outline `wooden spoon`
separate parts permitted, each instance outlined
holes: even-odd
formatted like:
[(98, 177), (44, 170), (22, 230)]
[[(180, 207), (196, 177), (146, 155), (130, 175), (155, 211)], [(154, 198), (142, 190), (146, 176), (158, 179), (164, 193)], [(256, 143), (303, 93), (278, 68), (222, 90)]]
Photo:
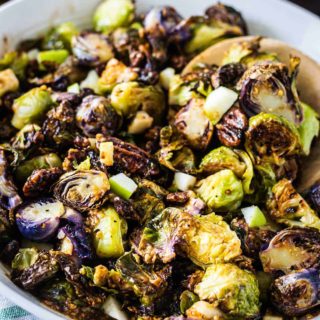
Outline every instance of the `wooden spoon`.
[[(278, 40), (267, 38), (263, 38), (260, 43), (261, 51), (276, 53), (281, 61), (289, 66), (289, 56), (298, 56), (301, 60), (297, 82), (297, 87), (300, 94), (301, 100), (309, 104), (320, 114), (320, 66), (318, 63), (301, 52)], [(222, 41), (210, 47), (198, 55), (187, 65), (183, 71), (183, 74), (190, 72), (197, 64), (201, 63), (221, 65), (223, 59), (226, 51), (233, 45), (240, 42), (253, 40), (257, 37), (251, 36), (247, 36), (245, 37), (238, 37)], [(307, 157), (302, 159), (302, 164), (300, 170), (300, 174), (297, 183), (298, 190), (302, 191), (306, 190), (318, 180), (320, 179), (320, 136), (313, 144), (311, 154)]]

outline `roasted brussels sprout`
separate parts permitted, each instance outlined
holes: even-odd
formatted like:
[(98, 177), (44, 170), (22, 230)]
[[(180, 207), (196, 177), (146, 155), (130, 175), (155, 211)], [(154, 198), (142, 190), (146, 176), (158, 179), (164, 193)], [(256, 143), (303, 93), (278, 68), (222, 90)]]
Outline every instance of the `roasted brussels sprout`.
[(303, 116), (302, 114), (303, 119), (298, 129), (300, 135), (302, 148), (304, 153), (307, 157), (310, 153), (311, 146), (313, 139), (319, 135), (320, 125), (319, 120), (319, 116), (314, 109), (313, 109), (308, 105), (304, 103), (301, 103), (302, 110)]
[(320, 246), (320, 232), (312, 228), (306, 228), (292, 227), (281, 231), (271, 240), (267, 248), (260, 253), (260, 258), (265, 272), (274, 272), (281, 271), (287, 274), (291, 272), (306, 268), (319, 268), (319, 259), (318, 254)]
[(13, 270), (17, 270), (21, 271), (28, 268), (34, 264), (37, 260), (39, 256), (39, 253), (37, 249), (33, 248), (24, 248), (19, 250), (19, 251), (15, 256), (12, 262), (11, 266)]
[(81, 34), (72, 38), (72, 50), (74, 55), (77, 59), (79, 64), (81, 65), (93, 67), (98, 65), (102, 63), (108, 62), (114, 56), (112, 47), (107, 37), (98, 33), (82, 32)]
[(204, 156), (199, 166), (199, 170), (203, 173), (208, 175), (213, 174), (221, 170), (225, 169), (229, 169), (233, 171), (240, 179), (245, 172), (246, 168), (246, 164), (241, 161), (241, 159), (232, 149), (222, 146), (211, 151)]
[(111, 92), (115, 85), (125, 82), (128, 82), (137, 80), (138, 76), (137, 72), (134, 71), (133, 68), (127, 67), (125, 64), (118, 60), (113, 58), (107, 64), (99, 79), (98, 83), (99, 85), (99, 89), (103, 92)]
[(79, 33), (79, 31), (75, 25), (71, 22), (65, 22), (55, 27), (48, 32), (45, 36), (42, 43), (42, 49), (47, 50), (51, 50), (68, 49), (68, 51), (71, 47), (71, 41), (73, 36), (77, 36)]
[(287, 316), (292, 317), (303, 315), (320, 304), (319, 295), (319, 270), (311, 268), (312, 269), (304, 269), (297, 272), (286, 275), (276, 279), (273, 284), (271, 290), (271, 301), (275, 308)]
[(122, 119), (121, 115), (112, 107), (108, 99), (99, 96), (89, 95), (83, 99), (81, 105), (77, 108), (76, 115), (76, 122), (78, 127), (83, 131), (86, 136), (93, 137), (98, 133), (102, 133), (106, 135), (113, 135), (121, 125)]
[(204, 100), (200, 99), (192, 99), (186, 106), (179, 111), (175, 117), (174, 125), (177, 129), (187, 140), (191, 147), (201, 150), (205, 150), (209, 144), (211, 140), (213, 132), (213, 126), (210, 120), (206, 116), (203, 109)]
[(5, 69), (7, 70), (0, 71), (0, 80), (1, 84), (0, 91), (0, 97), (2, 97), (5, 93), (16, 91), (19, 87), (19, 81), (12, 70), (10, 69)]
[(21, 234), (26, 238), (30, 240), (37, 241), (44, 241), (49, 240), (54, 237), (59, 227), (60, 217), (64, 214), (65, 210), (63, 204), (59, 201), (52, 198), (41, 198), (27, 202), (26, 202), (19, 206), (16, 210), (15, 218), (16, 220), (16, 224)]
[(67, 224), (67, 225), (59, 229), (57, 236), (60, 241), (60, 251), (66, 254), (72, 255), (77, 257), (81, 259), (93, 259), (93, 250), (91, 246), (91, 240), (89, 234), (85, 230), (83, 225), (79, 224)]
[(22, 129), (25, 125), (41, 121), (43, 118), (45, 113), (48, 109), (52, 103), (51, 95), (46, 88), (34, 88), (23, 95), (14, 101), (13, 107), (14, 115), (11, 122), (14, 127), (18, 129)]
[(267, 203), (267, 207), (269, 211), (270, 216), (278, 222), (291, 226), (311, 227), (315, 228), (320, 229), (320, 219), (298, 192), (295, 190), (290, 181), (286, 179), (282, 179), (272, 187), (272, 195), (269, 199)]
[(287, 157), (299, 154), (301, 151), (300, 139), (299, 134), (294, 125), (285, 119), (272, 114), (261, 113), (251, 118), (250, 118), (248, 131), (246, 133), (245, 147), (250, 156), (254, 159), (256, 164), (264, 162), (280, 166), (284, 164)]
[(93, 234), (93, 242), (96, 252), (97, 256), (103, 258), (118, 258), (124, 253), (123, 238), (126, 232), (126, 223), (118, 214), (113, 207), (108, 207), (108, 208), (95, 211), (92, 212), (89, 219)]
[(126, 83), (121, 83), (115, 86), (111, 94), (111, 103), (114, 108), (125, 116), (127, 117), (134, 114), (139, 110), (145, 111), (147, 113), (154, 119), (154, 124), (160, 123), (162, 118), (165, 107), (165, 101), (163, 91), (159, 88), (155, 86), (143, 86), (136, 82), (124, 82)]
[(34, 149), (37, 145), (42, 143), (43, 139), (43, 136), (41, 132), (40, 133), (41, 128), (37, 125), (33, 124), (29, 124), (25, 126), (12, 138), (11, 143), (13, 148), (19, 151), (23, 151), (24, 155), (25, 156)]
[(102, 205), (106, 199), (106, 195), (110, 188), (110, 185), (107, 177), (105, 173), (101, 171), (91, 170), (79, 170), (68, 172), (61, 176), (54, 188), (54, 196), (66, 205), (82, 212), (91, 209), (96, 208)]
[(194, 290), (201, 300), (206, 300), (212, 303), (217, 303), (219, 307), (231, 317), (246, 318), (256, 317), (259, 313), (259, 289), (257, 280), (253, 273), (246, 270), (243, 270), (232, 264), (228, 263), (226, 264), (215, 264), (207, 268), (201, 282), (196, 285)]
[(44, 155), (35, 157), (29, 160), (27, 160), (23, 162), (16, 168), (15, 175), (16, 179), (21, 182), (25, 182), (26, 179), (31, 175), (34, 170), (39, 169), (47, 169), (56, 167), (60, 168), (61, 166), (61, 161), (57, 154), (53, 153), (51, 153)]
[(199, 181), (196, 187), (197, 194), (203, 199), (210, 208), (216, 211), (221, 212), (231, 211), (237, 209), (241, 204), (244, 195), (243, 188), (241, 181), (237, 177), (230, 169), (224, 169)]
[(108, 34), (120, 27), (124, 27), (128, 26), (132, 21), (134, 17), (134, 3), (130, 0), (106, 0), (99, 5), (94, 14), (93, 20), (95, 31), (101, 31)]
[(131, 252), (128, 252), (118, 259), (115, 266), (117, 271), (120, 274), (125, 286), (136, 294), (140, 298), (141, 304), (147, 307), (151, 305), (154, 300), (163, 295), (168, 284), (167, 280), (171, 273), (171, 268), (168, 264), (161, 269), (157, 270), (153, 270), (153, 267), (139, 263), (139, 258)]
[(26, 52), (21, 52), (13, 51), (5, 54), (1, 60), (0, 58), (0, 70), (11, 69), (14, 73), (20, 80), (24, 80), (26, 75), (26, 69), (29, 61), (28, 56)]
[(0, 149), (0, 207), (9, 210), (13, 209), (19, 205), (22, 201), (18, 193), (17, 187), (14, 184), (11, 177), (10, 176), (8, 170), (8, 164), (4, 149)]
[(227, 262), (241, 254), (241, 243), (234, 231), (231, 231), (227, 223), (223, 221), (222, 217), (211, 213), (211, 214), (204, 216), (197, 215), (191, 218), (191, 223), (185, 225), (188, 229), (185, 233), (184, 240), (182, 243), (182, 248), (190, 259), (196, 264), (200, 266), (205, 267), (214, 263), (222, 263)]
[(299, 123), (301, 119), (301, 111), (300, 102), (296, 100), (296, 98), (291, 89), (291, 81), (288, 68), (284, 64), (276, 62), (263, 62), (254, 65), (245, 72), (237, 85), (238, 90), (241, 91), (239, 101), (241, 106), (248, 116), (256, 115), (261, 112), (270, 113), (285, 117), (289, 121), (295, 123)]
[(189, 215), (176, 208), (166, 208), (156, 217), (148, 222), (141, 235), (139, 244), (137, 249), (140, 255), (142, 255), (146, 263), (154, 263), (158, 259), (164, 263), (168, 263), (174, 259), (176, 255), (175, 248), (178, 243), (181, 242), (183, 236), (190, 226), (192, 222), (192, 217)]
[(199, 297), (192, 292), (188, 290), (184, 290), (180, 296), (180, 310), (182, 314), (185, 314), (188, 309), (198, 301), (199, 301)]

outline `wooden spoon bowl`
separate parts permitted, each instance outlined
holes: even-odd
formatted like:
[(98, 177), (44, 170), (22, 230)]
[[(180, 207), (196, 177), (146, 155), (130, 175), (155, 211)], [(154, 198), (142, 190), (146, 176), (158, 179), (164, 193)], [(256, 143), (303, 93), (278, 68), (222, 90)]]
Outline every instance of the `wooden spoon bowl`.
[[(297, 87), (302, 101), (310, 105), (320, 114), (320, 65), (315, 61), (300, 51), (278, 40), (267, 38), (263, 38), (260, 43), (261, 49), (259, 50), (270, 52), (277, 54), (281, 62), (289, 65), (290, 56), (298, 56), (301, 60), (297, 82)], [(189, 72), (200, 63), (221, 65), (223, 59), (225, 54), (230, 48), (233, 45), (245, 41), (252, 41), (257, 37), (251, 36), (247, 36), (245, 37), (239, 37), (226, 40), (223, 41), (210, 47), (198, 55), (187, 65), (183, 71), (183, 75)], [(318, 137), (316, 141), (313, 142), (311, 154), (307, 157), (302, 159), (299, 177), (297, 183), (297, 187), (300, 192), (306, 190), (318, 180), (320, 179), (320, 138)]]

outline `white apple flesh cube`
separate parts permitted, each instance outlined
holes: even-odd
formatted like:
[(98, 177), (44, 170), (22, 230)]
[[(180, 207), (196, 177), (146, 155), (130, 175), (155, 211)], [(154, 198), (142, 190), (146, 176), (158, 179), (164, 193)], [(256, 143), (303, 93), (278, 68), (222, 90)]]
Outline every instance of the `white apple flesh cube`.
[(180, 172), (176, 172), (174, 176), (174, 179), (173, 184), (181, 191), (186, 191), (190, 189), (194, 186), (196, 182), (196, 178), (194, 176)]
[(221, 86), (216, 89), (209, 94), (205, 101), (204, 108), (205, 113), (214, 125), (218, 123), (222, 117), (234, 104), (238, 98), (238, 94), (234, 91), (225, 87)]

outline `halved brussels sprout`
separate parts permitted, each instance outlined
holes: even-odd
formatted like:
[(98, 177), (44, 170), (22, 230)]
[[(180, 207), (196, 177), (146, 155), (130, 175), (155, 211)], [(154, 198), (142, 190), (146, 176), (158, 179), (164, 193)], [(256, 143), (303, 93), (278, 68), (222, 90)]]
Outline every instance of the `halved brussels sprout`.
[(313, 139), (319, 135), (320, 125), (319, 120), (319, 116), (315, 110), (313, 109), (308, 105), (304, 103), (301, 103), (302, 110), (303, 116), (302, 114), (303, 119), (298, 129), (300, 135), (302, 148), (304, 153), (304, 155), (308, 156), (309, 155), (311, 150), (311, 146)]
[(250, 156), (254, 159), (256, 164), (260, 164), (261, 162), (273, 164), (280, 166), (284, 164), (287, 157), (300, 154), (301, 150), (300, 139), (299, 134), (295, 126), (284, 118), (271, 114), (261, 113), (249, 119), (249, 127), (246, 136), (245, 147)]
[(0, 149), (0, 207), (10, 210), (13, 209), (19, 205), (22, 201), (18, 193), (17, 187), (14, 184), (11, 177), (10, 176), (8, 170), (8, 163), (5, 155), (5, 151), (2, 149)]
[(72, 38), (72, 49), (74, 56), (78, 59), (79, 64), (92, 67), (99, 65), (100, 63), (104, 63), (110, 60), (114, 55), (112, 46), (106, 36), (97, 33), (83, 32), (81, 34)]
[(146, 263), (154, 263), (158, 259), (164, 263), (171, 262), (176, 256), (176, 245), (182, 240), (183, 236), (192, 223), (192, 216), (183, 212), (177, 208), (166, 208), (156, 217), (148, 222), (141, 235), (139, 244), (137, 249), (140, 255), (142, 255)]
[(262, 112), (275, 114), (281, 116), (294, 123), (299, 123), (301, 120), (301, 111), (300, 102), (293, 92), (291, 86), (291, 82), (295, 80), (290, 77), (289, 71), (285, 64), (275, 62), (262, 62), (254, 65), (245, 72), (237, 84), (237, 88), (240, 92), (239, 103), (248, 116), (252, 116)]
[(10, 69), (5, 69), (7, 70), (0, 71), (0, 84), (1, 82), (0, 91), (0, 97), (9, 92), (11, 92), (16, 91), (19, 87), (19, 81), (12, 70)]
[(259, 62), (263, 62), (270, 61), (268, 62), (278, 61), (277, 54), (269, 52), (259, 52), (260, 46), (261, 37), (257, 37), (250, 41), (241, 41), (243, 42), (233, 44), (230, 48), (225, 54), (222, 63), (224, 65), (232, 63), (240, 63), (249, 67)]
[(136, 82), (128, 82), (124, 83), (121, 83), (115, 86), (112, 91), (111, 96), (111, 104), (117, 111), (122, 113), (123, 115), (127, 117), (134, 114), (139, 110), (144, 111), (153, 117), (155, 123), (159, 123), (161, 121), (165, 107), (165, 100), (163, 92), (161, 89), (155, 86), (144, 86)]
[(121, 256), (124, 252), (123, 237), (126, 232), (126, 221), (120, 217), (113, 207), (108, 207), (108, 208), (97, 211), (92, 212), (90, 217), (91, 225), (93, 232), (93, 242), (96, 252), (97, 256), (101, 258), (117, 258)]
[(89, 170), (78, 170), (68, 172), (61, 176), (54, 188), (54, 193), (55, 197), (65, 204), (81, 212), (101, 206), (106, 201), (106, 195), (110, 188), (110, 186), (107, 175), (103, 171)]
[(108, 99), (100, 96), (89, 95), (83, 99), (81, 105), (77, 108), (76, 115), (76, 122), (78, 127), (83, 131), (86, 136), (93, 137), (98, 133), (102, 133), (108, 135), (113, 135), (121, 125), (122, 121), (122, 117), (117, 112), (111, 105)]
[(191, 147), (201, 150), (205, 150), (209, 144), (211, 140), (213, 132), (213, 126), (210, 120), (206, 116), (203, 109), (204, 101), (203, 99), (191, 99), (189, 103), (176, 114), (174, 124), (177, 129), (187, 140)]
[(221, 170), (226, 169), (230, 169), (240, 178), (243, 176), (246, 170), (246, 164), (242, 162), (236, 152), (231, 149), (227, 147), (221, 146), (221, 147), (214, 149), (204, 156), (199, 166), (199, 170), (203, 173), (208, 175), (213, 174)]
[(231, 211), (237, 209), (241, 204), (244, 195), (242, 183), (241, 182), (232, 171), (228, 169), (224, 169), (199, 181), (197, 184), (196, 192), (206, 203), (211, 209), (216, 211), (221, 212)]
[(314, 211), (310, 207), (300, 194), (296, 191), (292, 185), (291, 181), (286, 179), (282, 179), (272, 187), (272, 194), (267, 202), (267, 206), (270, 216), (278, 222), (291, 226), (311, 227), (315, 228), (320, 229), (320, 219)]
[(142, 305), (147, 307), (151, 305), (158, 297), (162, 296), (166, 289), (168, 285), (168, 278), (171, 274), (171, 267), (167, 265), (154, 271), (154, 266), (142, 264), (139, 260), (139, 257), (131, 252), (127, 252), (121, 257), (117, 260), (116, 265), (116, 271), (121, 275), (122, 285), (125, 289), (133, 291), (137, 297), (139, 297)]
[(241, 254), (241, 243), (234, 231), (230, 230), (229, 225), (225, 222), (224, 222), (222, 217), (211, 213), (211, 214), (204, 216), (197, 215), (192, 217), (189, 223), (184, 224), (187, 228), (183, 237), (182, 248), (189, 258), (196, 264), (202, 267), (206, 267), (214, 263), (222, 263), (227, 262)]
[(29, 124), (25, 126), (15, 135), (15, 136), (11, 141), (12, 147), (17, 150), (29, 151), (30, 148), (35, 146), (37, 142), (37, 138), (38, 136), (40, 139), (41, 134), (40, 129), (41, 131), (41, 127), (35, 124)]
[(111, 32), (120, 27), (124, 27), (129, 26), (134, 18), (134, 12), (135, 8), (133, 2), (130, 0), (106, 0), (100, 4), (96, 10), (94, 14), (93, 21), (94, 27), (96, 31), (101, 31), (107, 34)]
[(42, 87), (32, 89), (14, 101), (13, 107), (14, 115), (11, 122), (14, 127), (18, 129), (22, 129), (26, 125), (32, 123), (37, 123), (42, 119), (52, 103), (51, 95), (47, 89)]
[(39, 169), (47, 169), (57, 167), (61, 168), (62, 164), (60, 159), (58, 155), (54, 153), (49, 153), (49, 154), (38, 156), (31, 159), (23, 162), (17, 167), (15, 172), (15, 176), (18, 181), (23, 182), (31, 175), (34, 170)]
[(120, 83), (133, 81), (137, 80), (138, 76), (137, 72), (136, 72), (131, 68), (126, 66), (125, 64), (118, 60), (113, 58), (107, 64), (99, 79), (98, 84), (101, 92), (111, 92), (114, 87), (115, 86)]
[(17, 226), (21, 234), (26, 238), (30, 240), (43, 242), (50, 239), (55, 236), (59, 226), (60, 218), (64, 213), (65, 211), (63, 204), (59, 201), (52, 198), (40, 198), (24, 203), (17, 208), (15, 217)]
[(260, 253), (260, 258), (265, 272), (274, 272), (281, 271), (287, 274), (300, 269), (309, 268), (318, 268), (320, 263), (319, 257), (320, 247), (320, 232), (312, 228), (305, 228), (294, 227), (280, 231), (270, 242), (267, 248)]
[(293, 317), (305, 314), (312, 309), (320, 305), (319, 292), (320, 288), (319, 281), (320, 274), (318, 269), (305, 269), (277, 278), (274, 282), (271, 288), (271, 301), (275, 308), (288, 317)]
[(215, 264), (207, 268), (201, 282), (196, 285), (194, 290), (199, 296), (201, 300), (206, 300), (212, 303), (216, 303), (222, 311), (226, 312), (228, 316), (234, 317), (237, 319), (255, 318), (259, 313), (260, 304), (259, 301), (259, 291), (258, 282), (254, 274), (246, 270), (243, 270), (233, 264), (228, 263), (226, 264)]

